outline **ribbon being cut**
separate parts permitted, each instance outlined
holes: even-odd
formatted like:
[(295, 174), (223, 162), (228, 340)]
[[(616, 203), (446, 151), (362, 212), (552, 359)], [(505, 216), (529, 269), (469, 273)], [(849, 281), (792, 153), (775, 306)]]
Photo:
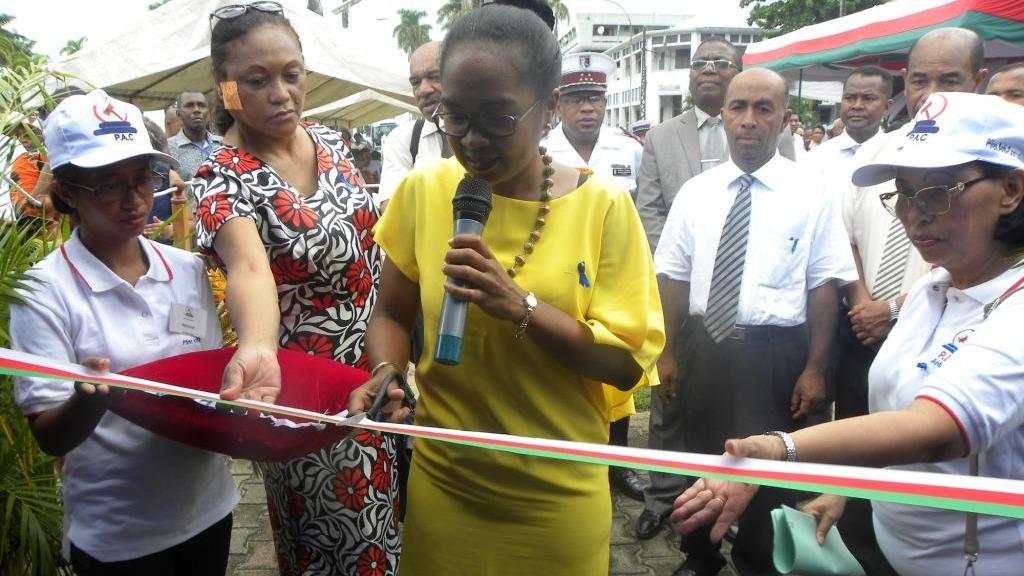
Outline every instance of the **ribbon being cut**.
[[(749, 459), (633, 448), (371, 421), (360, 414), (350, 418), (343, 412), (350, 391), (367, 379), (366, 373), (305, 354), (281, 352), (282, 381), (297, 383), (290, 388), (286, 385), (277, 404), (243, 400), (224, 402), (217, 397), (223, 367), (232, 354), (230, 349), (181, 355), (131, 369), (122, 374), (98, 374), (80, 365), (56, 362), (45, 358), (0, 347), (0, 373), (103, 384), (129, 390), (114, 410), (150, 430), (192, 445), (238, 457), (257, 459), (283, 459), (324, 447), (343, 437), (355, 427), (532, 456), (601, 464), (626, 466), (674, 474), (726, 479), (754, 484), (1024, 519), (1024, 481), (897, 470)], [(245, 408), (246, 414), (237, 414), (215, 409), (215, 403)], [(166, 379), (169, 383), (154, 382), (151, 378)], [(156, 394), (161, 396), (134, 394), (130, 391)]]

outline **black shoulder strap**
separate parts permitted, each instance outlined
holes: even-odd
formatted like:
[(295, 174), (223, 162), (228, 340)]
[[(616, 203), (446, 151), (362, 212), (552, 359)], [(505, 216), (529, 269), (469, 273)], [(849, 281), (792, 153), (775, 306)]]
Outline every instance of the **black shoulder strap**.
[(409, 147), (412, 161), (414, 165), (418, 155), (419, 143), (425, 122), (424, 118), (418, 118), (415, 122)]

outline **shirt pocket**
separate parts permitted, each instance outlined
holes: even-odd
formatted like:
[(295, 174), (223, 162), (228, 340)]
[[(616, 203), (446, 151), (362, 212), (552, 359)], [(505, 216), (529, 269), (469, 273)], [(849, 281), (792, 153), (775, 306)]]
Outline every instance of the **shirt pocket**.
[(806, 236), (805, 222), (801, 221), (795, 225), (775, 227), (769, 236), (769, 240), (763, 252), (766, 259), (763, 263), (766, 272), (762, 277), (764, 287), (779, 289), (796, 289), (805, 285), (810, 238)]

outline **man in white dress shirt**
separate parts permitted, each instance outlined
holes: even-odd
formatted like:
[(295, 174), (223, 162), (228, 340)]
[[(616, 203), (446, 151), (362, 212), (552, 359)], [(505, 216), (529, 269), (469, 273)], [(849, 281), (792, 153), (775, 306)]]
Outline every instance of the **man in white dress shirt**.
[(636, 181), (644, 149), (639, 142), (618, 130), (604, 124), (608, 78), (615, 70), (614, 61), (605, 54), (583, 52), (567, 54), (563, 57), (559, 104), (557, 109), (561, 122), (541, 142), (555, 161), (579, 168), (589, 168), (597, 175), (618, 182), (636, 198)]
[(889, 72), (877, 66), (863, 66), (850, 73), (844, 82), (840, 113), (845, 129), (835, 137), (831, 138), (807, 153), (805, 160), (821, 170), (826, 178), (845, 189), (850, 186), (850, 177), (855, 166), (853, 162), (854, 154), (863, 146), (869, 146), (882, 139), (885, 133), (880, 130), (881, 121), (888, 113), (892, 102), (891, 98), (893, 78)]
[(396, 127), (388, 136), (382, 150), (382, 168), (376, 200), (383, 208), (402, 180), (413, 168), (431, 163), (440, 158), (449, 158), (452, 154), (445, 137), (437, 130), (432, 118), (441, 98), (440, 65), (441, 42), (436, 41), (426, 43), (415, 50), (410, 59), (410, 83), (419, 108), (423, 117)]
[[(686, 182), (672, 205), (655, 257), (665, 316), (668, 347), (657, 364), (663, 384), (683, 396), (686, 450), (720, 455), (726, 439), (764, 432), (797, 430), (825, 398), (825, 371), (837, 313), (838, 285), (858, 278), (834, 199), (825, 193), (816, 172), (777, 155), (777, 137), (783, 125), (787, 94), (786, 82), (774, 71), (754, 69), (739, 73), (730, 83), (722, 112), (731, 160)], [(793, 504), (794, 494), (763, 488), (741, 519), (731, 555), (740, 574), (775, 574), (771, 557), (770, 510), (785, 502)], [(707, 530), (683, 537), (681, 547), (688, 557), (675, 573), (680, 576), (717, 574), (724, 562), (717, 544), (711, 544)]]
[[(694, 53), (689, 72), (688, 90), (693, 100), (693, 107), (651, 129), (645, 140), (644, 151), (638, 183), (637, 209), (653, 251), (657, 248), (669, 211), (682, 185), (696, 175), (709, 170), (728, 160), (727, 140), (721, 115), (725, 94), (732, 79), (741, 69), (741, 54), (726, 38), (712, 37), (703, 40)], [(635, 534), (638, 539), (649, 539), (658, 534), (672, 508), (675, 498), (686, 486), (685, 479), (677, 475), (651, 471), (649, 484), (644, 492), (645, 507), (637, 519)], [(682, 402), (665, 394), (666, 387), (656, 387), (651, 396), (648, 448), (683, 450)]]

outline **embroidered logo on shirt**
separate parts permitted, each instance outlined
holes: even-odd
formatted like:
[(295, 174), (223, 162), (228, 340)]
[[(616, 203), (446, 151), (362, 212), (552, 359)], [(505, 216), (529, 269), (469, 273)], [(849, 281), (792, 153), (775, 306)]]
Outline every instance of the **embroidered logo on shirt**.
[(945, 362), (949, 360), (956, 351), (968, 341), (975, 331), (974, 329), (966, 329), (957, 333), (949, 343), (943, 344), (939, 352), (930, 362), (926, 363), (922, 362), (917, 364), (918, 368), (925, 370), (930, 366), (936, 368), (940, 368)]

